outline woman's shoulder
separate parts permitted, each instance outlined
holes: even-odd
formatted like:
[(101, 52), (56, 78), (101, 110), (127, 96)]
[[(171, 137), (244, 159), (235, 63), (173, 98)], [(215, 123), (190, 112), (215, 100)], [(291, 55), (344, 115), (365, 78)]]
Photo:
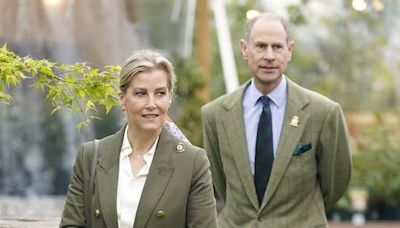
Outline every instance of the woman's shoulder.
[(206, 153), (204, 149), (195, 145), (194, 145), (189, 141), (186, 138), (178, 137), (176, 135), (169, 132), (171, 136), (172, 142), (172, 152), (177, 155), (183, 159), (189, 158), (196, 159), (196, 157), (200, 156), (201, 157), (206, 156)]
[(190, 143), (188, 143), (184, 141), (179, 141), (176, 146), (176, 152), (178, 152), (178, 153), (183, 150), (185, 150), (182, 152), (193, 153), (205, 153), (205, 150), (202, 148), (194, 145)]

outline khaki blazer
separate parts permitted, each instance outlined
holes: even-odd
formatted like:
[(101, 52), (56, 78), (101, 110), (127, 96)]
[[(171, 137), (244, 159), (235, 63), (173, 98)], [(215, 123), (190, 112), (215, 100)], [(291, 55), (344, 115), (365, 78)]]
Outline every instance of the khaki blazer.
[(261, 207), (258, 202), (248, 155), (245, 133), (242, 100), (244, 90), (249, 82), (233, 92), (223, 96), (202, 107), (202, 112), (204, 139), (204, 146), (210, 160), (213, 183), (216, 191), (225, 204), (218, 219), (219, 228), (251, 228), (255, 227), (270, 228), (295, 228), (327, 227), (325, 211), (333, 206), (345, 192), (349, 184), (351, 173), (351, 161), (348, 135), (341, 107), (336, 103), (323, 96), (309, 90), (302, 88), (288, 79), (288, 99), (281, 133), (276, 155), (274, 161), (268, 186)]
[[(215, 202), (208, 159), (204, 150), (194, 146), (186, 144), (172, 135), (163, 127), (154, 157), (146, 180), (137, 211), (134, 228), (159, 228), (163, 227), (184, 228), (188, 227), (199, 228), (216, 228), (216, 215)], [(91, 202), (91, 219), (93, 228), (101, 228), (106, 227), (111, 228), (118, 227), (118, 222), (116, 205), (119, 162), (119, 156), (122, 144), (125, 126), (115, 134), (100, 140), (98, 162), (96, 168), (94, 193)], [(68, 191), (64, 210), (62, 215), (60, 227), (85, 227), (84, 204), (84, 185), (89, 185), (92, 154), (94, 150), (94, 142), (89, 142), (82, 145), (75, 163)]]

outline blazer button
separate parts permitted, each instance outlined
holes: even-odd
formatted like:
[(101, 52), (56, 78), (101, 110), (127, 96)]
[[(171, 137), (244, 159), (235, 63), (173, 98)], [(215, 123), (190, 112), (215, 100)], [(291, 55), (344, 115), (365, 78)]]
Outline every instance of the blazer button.
[(161, 210), (157, 212), (156, 215), (157, 218), (161, 218), (165, 217), (166, 213), (165, 211)]
[(95, 215), (98, 219), (100, 217), (101, 213), (99, 209), (96, 209), (95, 211)]

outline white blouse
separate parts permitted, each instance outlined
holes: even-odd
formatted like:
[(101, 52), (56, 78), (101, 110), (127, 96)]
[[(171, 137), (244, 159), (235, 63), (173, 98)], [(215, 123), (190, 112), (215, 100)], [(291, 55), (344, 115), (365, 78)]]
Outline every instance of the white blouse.
[(132, 152), (132, 149), (129, 143), (127, 131), (128, 127), (126, 127), (123, 140), (119, 161), (118, 185), (117, 192), (117, 204), (118, 226), (120, 228), (132, 228), (135, 220), (137, 210), (142, 193), (152, 161), (154, 157), (155, 150), (159, 139), (158, 136), (155, 142), (148, 152), (144, 154), (144, 159), (146, 164), (141, 168), (136, 177), (133, 176), (129, 156)]

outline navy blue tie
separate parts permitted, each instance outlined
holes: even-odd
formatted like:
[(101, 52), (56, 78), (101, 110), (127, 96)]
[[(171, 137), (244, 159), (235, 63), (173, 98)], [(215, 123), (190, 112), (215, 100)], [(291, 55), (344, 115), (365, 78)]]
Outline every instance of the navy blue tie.
[(261, 205), (266, 189), (269, 180), (272, 167), (273, 159), (274, 161), (273, 148), (272, 121), (270, 107), (269, 108), (270, 99), (266, 96), (262, 96), (258, 99), (263, 103), (263, 108), (258, 125), (256, 144), (255, 164), (255, 168), (254, 181), (257, 195), (260, 206)]

